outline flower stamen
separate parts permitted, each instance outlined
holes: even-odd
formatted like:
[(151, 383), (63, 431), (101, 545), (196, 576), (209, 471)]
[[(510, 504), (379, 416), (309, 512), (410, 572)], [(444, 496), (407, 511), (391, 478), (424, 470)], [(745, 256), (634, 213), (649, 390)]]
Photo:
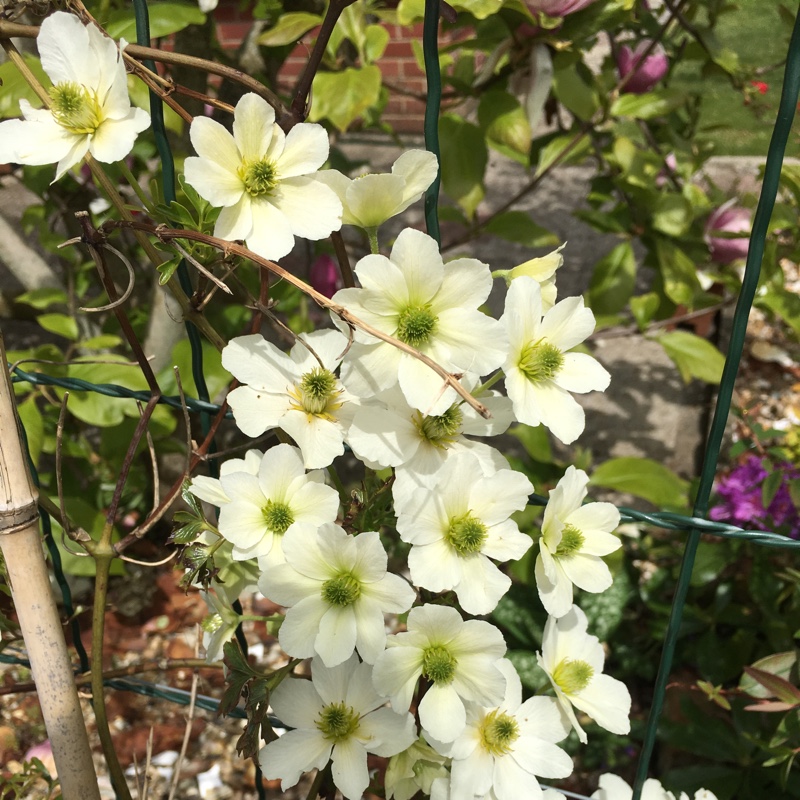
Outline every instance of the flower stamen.
[(398, 339), (413, 347), (418, 348), (427, 343), (437, 328), (438, 319), (431, 311), (429, 305), (409, 305), (399, 314), (396, 335)]
[(581, 550), (585, 541), (585, 537), (582, 532), (573, 525), (567, 524), (562, 530), (562, 536), (555, 552), (556, 557), (568, 557), (573, 555)]
[(570, 695), (581, 691), (587, 687), (591, 680), (594, 674), (594, 670), (592, 666), (586, 662), (581, 660), (577, 660), (563, 659), (556, 667), (553, 671), (552, 676), (553, 680), (565, 694)]
[(487, 537), (487, 527), (469, 512), (462, 516), (451, 519), (449, 526), (444, 538), (448, 545), (461, 557), (465, 557), (480, 551)]
[(322, 584), (321, 593), (323, 599), (331, 605), (342, 607), (346, 607), (351, 605), (357, 601), (360, 596), (361, 590), (361, 582), (349, 572), (344, 572), (326, 581)]
[(268, 530), (275, 534), (283, 535), (294, 522), (294, 516), (290, 507), (284, 503), (268, 500), (262, 511), (265, 523)]
[(53, 86), (49, 91), (51, 102), (51, 111), (57, 123), (74, 134), (94, 134), (103, 120), (102, 110), (95, 93), (75, 82), (69, 81), (62, 81)]
[(237, 171), (244, 185), (244, 189), (250, 196), (255, 198), (273, 193), (279, 182), (276, 168), (273, 162), (264, 158), (257, 161), (243, 162)]
[(434, 645), (427, 648), (423, 651), (422, 674), (426, 678), (435, 684), (447, 684), (451, 682), (453, 678), (457, 664), (457, 659), (444, 647), (440, 645)]
[(551, 380), (562, 368), (564, 364), (564, 355), (561, 350), (549, 342), (542, 340), (527, 344), (521, 351), (518, 362), (518, 367), (528, 380), (535, 383)]
[(360, 723), (359, 715), (353, 708), (348, 706), (343, 702), (329, 704), (322, 709), (315, 723), (325, 738), (336, 743), (346, 740), (358, 730)]
[(493, 756), (502, 756), (508, 754), (512, 749), (513, 744), (519, 736), (519, 726), (516, 719), (496, 709), (486, 716), (480, 727), (481, 742), (485, 750)]

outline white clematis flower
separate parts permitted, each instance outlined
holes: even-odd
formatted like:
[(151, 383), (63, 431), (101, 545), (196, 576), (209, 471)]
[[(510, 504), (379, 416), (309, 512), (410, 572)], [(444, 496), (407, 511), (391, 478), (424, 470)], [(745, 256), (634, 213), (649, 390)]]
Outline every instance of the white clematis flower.
[[(256, 451), (250, 451), (242, 462), (240, 471), (235, 471), (224, 463), (219, 479), (195, 478), (189, 488), (194, 495), (220, 507), (218, 529), (221, 535), (233, 544), (232, 557), (236, 560), (259, 558), (262, 567), (284, 561), (280, 540), (294, 524), (304, 524), (316, 527), (335, 521), (339, 504), (338, 492), (324, 483), (324, 475), (320, 470), (306, 474), (300, 450), (287, 444), (279, 444), (262, 455)], [(259, 459), (256, 473), (250, 472), (254, 456)]]
[[(632, 789), (621, 777), (607, 773), (600, 776), (598, 789), (591, 796), (592, 800), (631, 800), (633, 793)], [(664, 788), (658, 780), (652, 778), (645, 781), (642, 788), (641, 800), (676, 800), (675, 795)], [(717, 800), (716, 796), (707, 789), (699, 789), (694, 796), (694, 800)], [(678, 800), (689, 800), (689, 796), (685, 793), (681, 793)]]
[(229, 587), (215, 583), (215, 592), (201, 590), (200, 594), (207, 605), (211, 613), (203, 619), (201, 626), (203, 633), (203, 646), (206, 651), (206, 663), (213, 663), (223, 660), (223, 645), (232, 639), (241, 620), (240, 615), (233, 610), (232, 604), (238, 595), (229, 592)]
[(549, 615), (559, 618), (571, 609), (573, 597), (573, 584), (586, 591), (593, 593), (603, 592), (611, 586), (613, 580), (610, 570), (601, 557), (610, 554), (621, 547), (621, 540), (611, 533), (620, 523), (620, 513), (613, 504), (597, 502), (582, 505), (587, 493), (588, 475), (571, 465), (551, 493), (543, 517), (540, 550), (535, 566), (535, 577), (540, 598)]
[(42, 67), (52, 81), (49, 109), (34, 109), (26, 99), (19, 101), (24, 120), (10, 120), (0, 124), (0, 163), (17, 163), (39, 165), (57, 162), (56, 180), (89, 153), (104, 164), (122, 160), (130, 153), (137, 135), (149, 126), (151, 117), (143, 110), (131, 107), (125, 67), (120, 51), (127, 45), (123, 39), (119, 47), (93, 24), (85, 25), (74, 15), (59, 11), (46, 18), (41, 26), (37, 41)]
[(244, 240), (250, 250), (268, 259), (280, 259), (292, 250), (295, 236), (313, 240), (323, 239), (341, 226), (342, 205), (332, 190), (316, 179), (316, 173), (328, 157), (329, 143), (326, 131), (318, 124), (298, 123), (286, 135), (276, 123), (274, 111), (264, 99), (252, 92), (241, 97), (235, 108), (232, 135), (219, 123), (207, 117), (195, 117), (190, 128), (190, 139), (199, 157), (186, 158), (184, 168), (186, 182), (213, 206), (222, 208), (215, 226), (214, 235), (226, 240)]
[(541, 653), (537, 655), (537, 661), (548, 677), (554, 689), (559, 705), (583, 743), (587, 743), (587, 737), (577, 720), (573, 706), (586, 713), (599, 725), (612, 733), (627, 734), (630, 730), (629, 719), (631, 700), (627, 687), (620, 681), (602, 673), (605, 655), (598, 638), (587, 633), (588, 622), (585, 613), (574, 605), (569, 613), (559, 619), (550, 616), (545, 626)]
[(413, 545), (407, 558), (413, 584), (436, 592), (455, 590), (460, 605), (468, 614), (479, 615), (490, 613), (511, 585), (511, 580), (498, 569), (490, 559), (501, 561), (520, 559), (532, 544), (532, 539), (519, 531), (517, 525), (509, 519), (512, 513), (525, 508), (534, 486), (520, 472), (504, 469), (486, 476), (479, 459), (468, 451), (451, 456), (438, 473), (436, 486), (416, 490), (406, 502), (396, 502), (397, 529), (402, 539)]
[(329, 186), (336, 193), (343, 205), (342, 224), (352, 224), (368, 230), (377, 228), (388, 219), (402, 212), (419, 199), (424, 191), (432, 184), (438, 173), (438, 161), (435, 154), (422, 150), (410, 150), (401, 155), (392, 166), (391, 173), (367, 174), (351, 179), (336, 170), (322, 170), (315, 177)]
[(509, 355), (503, 367), (507, 393), (513, 403), (517, 420), (532, 426), (542, 424), (566, 445), (573, 442), (585, 428), (585, 413), (570, 393), (585, 393), (596, 390), (604, 391), (610, 381), (610, 375), (594, 358), (586, 354), (569, 352), (593, 331), (595, 322), (591, 309), (585, 308), (582, 296), (566, 298), (543, 314), (541, 290), (537, 281), (525, 275), (513, 280), (507, 294), (505, 312), (501, 320), (507, 330), (510, 343)]
[(266, 570), (259, 582), (260, 591), (271, 600), (289, 608), (279, 631), (279, 641), (286, 654), (301, 658), (319, 655), (328, 668), (341, 664), (356, 650), (365, 662), (374, 663), (387, 644), (383, 613), (403, 613), (410, 608), (415, 598), (414, 590), (401, 578), (387, 571), (387, 556), (377, 532), (365, 532), (353, 537), (333, 523), (317, 528), (297, 525), (285, 534), (282, 545), (286, 563)]
[(506, 646), (501, 632), (489, 623), (479, 620), (464, 621), (456, 609), (444, 606), (425, 605), (412, 608), (408, 616), (407, 631), (389, 638), (386, 649), (376, 660), (373, 678), (377, 692), (391, 697), (392, 707), (401, 711), (409, 708), (418, 679), (422, 676), (432, 684), (419, 704), (419, 718), (428, 741), (451, 742), (462, 733), (466, 724), (465, 700), (489, 706), (502, 702), (506, 680), (496, 663), (505, 654)]
[(521, 682), (511, 662), (503, 658), (497, 664), (508, 682), (502, 703), (492, 707), (484, 707), (474, 703), (467, 703), (467, 721), (465, 730), (450, 744), (432, 741), (433, 746), (444, 755), (452, 758), (450, 792), (451, 798), (481, 797), (496, 800), (541, 800), (544, 795), (536, 777), (556, 779), (568, 777), (573, 771), (572, 759), (556, 744), (568, 735), (571, 727), (564, 720), (554, 699), (547, 697), (532, 697), (523, 703)]
[(344, 451), (343, 441), (354, 410), (351, 398), (334, 374), (347, 344), (347, 338), (336, 330), (324, 330), (301, 336), (287, 355), (258, 334), (233, 338), (222, 351), (222, 365), (245, 385), (238, 387), (229, 394), (227, 399), (239, 428), (248, 436), (255, 437), (273, 428), (280, 428), (292, 437), (302, 452), (305, 466), (310, 469), (326, 467)]
[[(472, 440), (467, 436), (492, 436), (504, 433), (513, 419), (510, 400), (496, 392), (480, 396), (481, 401), (492, 413), (491, 419), (485, 419), (460, 399), (438, 416), (425, 415), (410, 406), (398, 387), (383, 392), (374, 402), (360, 404), (356, 410), (348, 434), (348, 443), (356, 455), (369, 466), (376, 469), (396, 467), (396, 478), (392, 491), (396, 504), (405, 503), (416, 488), (429, 488), (448, 458), (457, 453), (470, 452), (479, 459), (486, 474), (509, 468), (508, 462), (499, 451), (482, 442)], [(469, 390), (475, 381), (464, 379), (463, 383)]]
[(259, 754), (259, 761), (265, 777), (271, 780), (280, 779), (283, 792), (295, 785), (303, 773), (314, 769), (321, 770), (332, 760), (332, 775), (334, 784), (348, 800), (360, 800), (369, 785), (367, 753), (388, 757), (408, 748), (417, 736), (413, 718), (408, 712), (399, 714), (384, 706), (386, 699), (375, 692), (371, 678), (372, 668), (353, 656), (338, 666), (328, 669), (318, 657), (311, 662), (312, 681), (289, 678), (283, 681), (269, 698), (273, 711), (284, 724), (293, 729), (263, 747)]
[(384, 784), (387, 800), (409, 800), (421, 791), (426, 795), (430, 795), (433, 782), (442, 778), (449, 779), (449, 774), (445, 765), (446, 758), (438, 753), (421, 737), (407, 749), (393, 756), (387, 765)]
[[(396, 239), (389, 258), (374, 253), (360, 260), (355, 269), (363, 288), (345, 288), (336, 293), (332, 300), (344, 306), (363, 321), (417, 349), (450, 372), (485, 375), (501, 365), (507, 351), (507, 339), (500, 323), (479, 311), (478, 307), (487, 299), (492, 287), (492, 279), (488, 266), (474, 259), (460, 259), (444, 264), (435, 240), (419, 231), (405, 228)], [(342, 379), (350, 392), (368, 399), (398, 383), (411, 407), (430, 415), (443, 414), (456, 400), (457, 396), (432, 369), (410, 354), (357, 329), (355, 341), (342, 365)]]

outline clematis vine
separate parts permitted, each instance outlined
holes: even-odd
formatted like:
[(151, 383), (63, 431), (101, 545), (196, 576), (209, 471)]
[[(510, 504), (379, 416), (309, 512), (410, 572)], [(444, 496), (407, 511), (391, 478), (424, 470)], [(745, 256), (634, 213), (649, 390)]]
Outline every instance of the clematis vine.
[(57, 162), (56, 181), (72, 167), (80, 163), (88, 153), (103, 163), (119, 162), (130, 153), (137, 135), (150, 126), (150, 117), (144, 110), (132, 107), (128, 93), (126, 72), (121, 53), (127, 43), (122, 39), (119, 47), (93, 24), (85, 25), (74, 15), (58, 11), (44, 19), (37, 40), (42, 67), (53, 82), (48, 109), (34, 109), (26, 99), (19, 100), (24, 120), (10, 120), (0, 123), (0, 163), (17, 163), (39, 165)]

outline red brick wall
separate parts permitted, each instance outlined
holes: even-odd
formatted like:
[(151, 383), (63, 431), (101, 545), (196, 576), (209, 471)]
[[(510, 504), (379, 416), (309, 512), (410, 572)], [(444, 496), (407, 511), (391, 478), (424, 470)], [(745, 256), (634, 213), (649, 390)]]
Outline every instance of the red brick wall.
[[(390, 99), (382, 117), (396, 130), (407, 133), (422, 133), (424, 113), (424, 97), (426, 89), (424, 73), (419, 69), (411, 47), (411, 40), (421, 38), (422, 24), (410, 28), (394, 25), (386, 25), (391, 38), (385, 52), (378, 63), (390, 94)], [(249, 31), (253, 20), (248, 10), (241, 10), (239, 0), (222, 0), (214, 13), (219, 40), (224, 48), (233, 50), (239, 47)], [(316, 30), (312, 30), (303, 36), (284, 64), (279, 74), (280, 91), (288, 93), (304, 67), (316, 36)]]

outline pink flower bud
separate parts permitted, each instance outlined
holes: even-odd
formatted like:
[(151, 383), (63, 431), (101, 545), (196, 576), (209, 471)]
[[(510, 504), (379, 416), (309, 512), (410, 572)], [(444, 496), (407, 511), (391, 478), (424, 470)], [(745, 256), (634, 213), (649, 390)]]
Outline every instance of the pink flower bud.
[(309, 281), (313, 287), (322, 294), (329, 298), (339, 289), (343, 286), (338, 266), (334, 260), (329, 255), (323, 254), (314, 261), (309, 272)]
[(642, 61), (643, 54), (650, 46), (651, 42), (647, 40), (642, 40), (633, 51), (626, 44), (620, 47), (617, 57), (617, 66), (621, 78), (625, 78), (632, 73), (622, 88), (622, 92), (641, 94), (649, 91), (664, 77), (668, 70), (669, 62), (664, 48), (658, 43)]
[(711, 260), (721, 265), (726, 265), (736, 260), (746, 258), (750, 241), (747, 237), (737, 238), (723, 238), (711, 235), (715, 232), (736, 233), (749, 233), (751, 229), (751, 211), (746, 208), (734, 205), (735, 200), (731, 200), (713, 212), (706, 221), (704, 238), (709, 248)]
[(529, 9), (534, 13), (542, 12), (550, 17), (563, 17), (581, 10), (596, 1), (594, 0), (528, 0), (527, 3)]

